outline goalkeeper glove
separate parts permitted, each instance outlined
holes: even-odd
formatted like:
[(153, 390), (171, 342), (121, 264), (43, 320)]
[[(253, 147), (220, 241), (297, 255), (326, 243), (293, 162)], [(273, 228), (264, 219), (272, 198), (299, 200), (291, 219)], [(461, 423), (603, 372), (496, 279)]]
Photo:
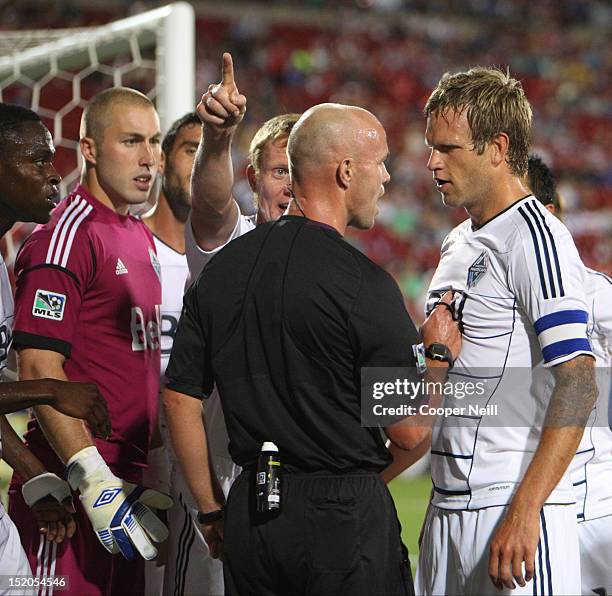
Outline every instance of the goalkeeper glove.
[(67, 464), (67, 478), (73, 489), (81, 491), (80, 499), (98, 538), (104, 547), (112, 554), (121, 552), (125, 558), (130, 560), (136, 557), (136, 550), (146, 560), (153, 560), (158, 554), (153, 542), (163, 542), (168, 537), (168, 529), (149, 508), (169, 509), (173, 503), (170, 497), (154, 490), (129, 483), (115, 476), (108, 467), (95, 447), (91, 446), (83, 449), (70, 458)]

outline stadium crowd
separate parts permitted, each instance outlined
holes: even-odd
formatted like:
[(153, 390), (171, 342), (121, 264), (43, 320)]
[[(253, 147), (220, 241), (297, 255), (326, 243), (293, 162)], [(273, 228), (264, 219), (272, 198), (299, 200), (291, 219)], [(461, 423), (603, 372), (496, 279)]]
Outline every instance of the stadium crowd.
[[(422, 110), (428, 90), (441, 73), (476, 64), (508, 65), (512, 74), (521, 80), (534, 110), (533, 149), (551, 165), (566, 205), (569, 225), (586, 265), (608, 273), (612, 272), (612, 228), (610, 146), (611, 55), (608, 49), (609, 15), (603, 3), (559, 2), (532, 3), (476, 2), (463, 3), (461, 16), (450, 2), (352, 2), (334, 3), (312, 0), (284, 17), (266, 20), (266, 8), (251, 2), (243, 17), (206, 17), (206, 3), (197, 3), (197, 89), (201, 90), (218, 76), (217, 58), (224, 49), (232, 52), (239, 66), (239, 76), (250, 97), (247, 119), (235, 143), (234, 165), (242, 173), (247, 162), (248, 143), (261, 122), (280, 112), (300, 112), (314, 104), (329, 100), (364, 106), (376, 113), (389, 133), (391, 181), (374, 231), (352, 235), (355, 244), (396, 276), (412, 314), (421, 319), (423, 290), (439, 256), (439, 243), (451, 227), (464, 218), (463, 211), (449, 213), (440, 202), (423, 165), (427, 154), (422, 135)], [(36, 5), (36, 18), (25, 2), (6, 6), (2, 12), (3, 26), (11, 29), (94, 25), (125, 16), (126, 5), (90, 8), (81, 4)], [(317, 8), (329, 8), (334, 5), (332, 22), (300, 18)], [(235, 190), (245, 213), (253, 210), (247, 185)], [(389, 8), (413, 12), (419, 19), (381, 18), (381, 12), (391, 15)], [(150, 8), (160, 3), (140, 2), (131, 11)], [(62, 170), (61, 154), (57, 165)]]
[[(153, 100), (134, 88), (109, 85), (107, 72), (70, 74), (53, 65), (46, 84), (1, 87), (0, 237), (18, 221), (38, 223), (14, 261), (14, 298), (5, 263), (0, 258), (1, 372), (11, 344), (18, 353), (18, 383), (1, 384), (0, 415), (33, 405), (25, 446), (2, 416), (2, 455), (14, 469), (7, 512), (0, 506), (1, 571), (41, 579), (68, 577), (73, 594), (201, 593), (202, 586), (230, 593), (489, 593), (504, 586), (522, 595), (548, 584), (548, 593), (611, 592), (608, 557), (612, 526), (609, 373), (612, 355), (611, 278), (579, 261), (606, 271), (612, 265), (607, 69), (605, 26), (583, 27), (596, 14), (572, 2), (531, 13), (534, 26), (523, 26), (518, 50), (516, 13), (500, 13), (496, 1), (444, 21), (422, 9), (412, 22), (390, 11), (418, 3), (356, 0), (354, 8), (309, 2), (290, 15), (276, 5), (236, 3), (211, 15), (202, 3), (197, 27), (199, 104), (163, 132)], [(411, 371), (416, 383), (465, 377), (494, 381), (477, 411), (436, 410), (442, 383), (424, 393), (439, 422), (432, 429), (420, 408), (406, 421), (364, 419), (364, 372), (392, 365)], [(420, 557), (414, 588), (393, 501), (383, 483), (431, 448), (432, 495), (419, 543)], [(149, 7), (150, 3), (113, 5), (117, 14), (87, 13), (77, 2), (38, 13), (33, 24), (93, 24)], [(122, 85), (148, 86), (152, 68), (133, 57), (125, 65)], [(80, 181), (60, 203), (60, 172), (75, 168), (76, 138), (83, 163)], [(76, 410), (62, 402), (73, 382), (89, 383), (89, 406)], [(566, 23), (575, 13), (579, 26), (551, 32), (537, 21)], [(11, 26), (24, 18), (16, 4), (3, 9)], [(62, 118), (58, 155), (49, 129)], [(551, 163), (560, 183), (560, 198), (543, 162)], [(22, 106), (41, 90), (36, 112)], [(308, 19), (313, 7), (335, 20)], [(520, 397), (535, 405), (534, 413), (521, 407)], [(484, 365), (502, 372), (478, 376)], [(463, 67), (476, 62), (505, 67)], [(186, 277), (195, 281), (182, 297)], [(349, 225), (351, 245), (341, 241)]]

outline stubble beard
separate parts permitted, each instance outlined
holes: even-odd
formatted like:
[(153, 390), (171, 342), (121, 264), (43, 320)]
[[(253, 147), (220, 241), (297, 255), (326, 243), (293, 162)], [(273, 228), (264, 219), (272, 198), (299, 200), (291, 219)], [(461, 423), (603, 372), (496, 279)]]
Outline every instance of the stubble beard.
[(180, 186), (171, 184), (169, 180), (166, 178), (163, 190), (169, 207), (176, 219), (182, 223), (186, 222), (191, 210), (190, 199), (189, 194)]

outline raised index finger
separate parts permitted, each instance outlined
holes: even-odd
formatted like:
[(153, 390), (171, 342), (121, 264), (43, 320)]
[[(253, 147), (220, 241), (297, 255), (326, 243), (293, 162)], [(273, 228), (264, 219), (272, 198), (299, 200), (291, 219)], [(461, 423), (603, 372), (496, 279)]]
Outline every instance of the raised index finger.
[(228, 52), (224, 52), (223, 55), (222, 78), (222, 84), (225, 86), (234, 85), (234, 77), (233, 62), (231, 54)]

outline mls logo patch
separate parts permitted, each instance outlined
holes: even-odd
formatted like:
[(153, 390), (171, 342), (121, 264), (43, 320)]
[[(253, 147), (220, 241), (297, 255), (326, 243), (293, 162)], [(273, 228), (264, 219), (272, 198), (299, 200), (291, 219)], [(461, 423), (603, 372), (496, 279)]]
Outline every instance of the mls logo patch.
[(39, 317), (59, 321), (63, 319), (66, 302), (66, 296), (62, 294), (40, 289), (36, 291), (32, 312), (33, 315)]
[(489, 259), (486, 251), (483, 251), (468, 269), (467, 284), (467, 289), (469, 289), (476, 285), (485, 274), (487, 272), (489, 263)]
[(150, 246), (148, 250), (149, 250), (150, 260), (152, 265), (160, 281), (161, 284), (161, 267), (159, 261), (155, 252)]
[(122, 490), (121, 488), (114, 488), (112, 489), (106, 489), (101, 493), (91, 507), (95, 508), (110, 504)]

